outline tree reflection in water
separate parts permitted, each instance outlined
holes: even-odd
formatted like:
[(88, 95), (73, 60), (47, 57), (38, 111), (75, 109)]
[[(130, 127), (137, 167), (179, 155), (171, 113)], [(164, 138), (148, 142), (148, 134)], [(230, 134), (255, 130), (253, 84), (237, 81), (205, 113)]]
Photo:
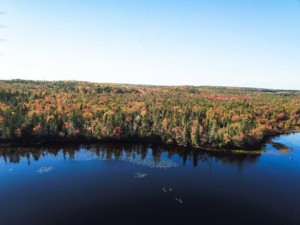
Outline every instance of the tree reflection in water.
[(134, 144), (100, 144), (78, 145), (65, 145), (61, 146), (55, 145), (39, 147), (4, 147), (0, 148), (0, 156), (6, 165), (6, 163), (18, 163), (23, 159), (27, 159), (29, 166), (32, 160), (38, 161), (42, 157), (57, 157), (62, 156), (63, 159), (82, 160), (100, 159), (103, 160), (123, 160), (141, 165), (145, 162), (149, 167), (165, 168), (162, 163), (166, 163), (168, 167), (175, 167), (177, 164), (171, 160), (175, 156), (179, 157), (182, 165), (185, 166), (186, 162), (188, 161), (192, 162), (193, 166), (196, 167), (200, 164), (207, 163), (211, 164), (215, 161), (220, 161), (226, 164), (235, 164), (242, 167), (245, 164), (253, 164), (260, 156), (260, 154), (239, 154), (228, 151), (211, 151), (196, 149), (191, 149), (176, 147), (154, 145)]

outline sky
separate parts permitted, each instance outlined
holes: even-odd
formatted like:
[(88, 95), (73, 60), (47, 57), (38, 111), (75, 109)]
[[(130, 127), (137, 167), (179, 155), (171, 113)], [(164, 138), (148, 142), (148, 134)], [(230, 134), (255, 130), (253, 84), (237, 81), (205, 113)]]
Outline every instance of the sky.
[(300, 0), (117, 0), (0, 0), (0, 79), (67, 80), (76, 80), (111, 83), (149, 84), (160, 85), (200, 85), (258, 87), (288, 89), (300, 89)]

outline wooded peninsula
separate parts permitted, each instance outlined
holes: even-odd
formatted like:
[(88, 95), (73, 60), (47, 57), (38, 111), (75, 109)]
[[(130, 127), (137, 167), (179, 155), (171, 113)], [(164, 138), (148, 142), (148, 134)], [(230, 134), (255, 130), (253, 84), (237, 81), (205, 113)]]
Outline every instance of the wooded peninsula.
[(300, 124), (300, 91), (248, 88), (197, 86), (159, 86), (116, 84), (110, 84), (70, 81), (40, 81), (10, 80), (8, 81), (0, 81), (0, 142), (13, 144), (17, 142), (26, 143), (36, 143), (62, 141), (66, 142), (79, 140), (99, 142), (110, 141), (131, 141), (150, 142), (195, 147), (206, 147), (228, 149), (252, 149), (262, 144), (265, 139), (271, 136), (299, 130)]

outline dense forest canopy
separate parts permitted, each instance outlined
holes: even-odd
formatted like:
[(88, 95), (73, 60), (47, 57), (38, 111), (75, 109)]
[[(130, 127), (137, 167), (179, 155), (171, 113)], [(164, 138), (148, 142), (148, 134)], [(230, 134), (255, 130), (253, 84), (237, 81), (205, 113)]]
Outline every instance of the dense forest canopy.
[(122, 84), (103, 84), (86, 82), (64, 81), (53, 82), (41, 81), (13, 80), (9, 81), (0, 81), (0, 140), (4, 141), (23, 140), (44, 140), (48, 138), (75, 139), (80, 137), (89, 140), (145, 140), (177, 145), (198, 147), (207, 146), (218, 148), (252, 148), (261, 143), (263, 139), (269, 136), (297, 130), (300, 126), (300, 92), (296, 91), (225, 87), (163, 86), (130, 85)]

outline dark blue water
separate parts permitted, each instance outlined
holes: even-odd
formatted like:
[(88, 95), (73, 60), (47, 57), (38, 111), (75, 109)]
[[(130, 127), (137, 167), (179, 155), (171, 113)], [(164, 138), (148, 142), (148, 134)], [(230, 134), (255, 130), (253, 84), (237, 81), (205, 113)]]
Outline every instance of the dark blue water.
[(276, 137), (273, 142), (284, 144), (267, 144), (263, 152), (255, 154), (240, 154), (221, 152), (212, 152), (174, 148), (156, 147), (144, 145), (106, 145), (84, 146), (56, 146), (41, 148), (0, 148), (0, 225), (39, 225), (70, 224), (74, 225), (105, 224), (224, 224), (253, 225), (266, 224), (279, 225), (300, 224), (300, 134)]

